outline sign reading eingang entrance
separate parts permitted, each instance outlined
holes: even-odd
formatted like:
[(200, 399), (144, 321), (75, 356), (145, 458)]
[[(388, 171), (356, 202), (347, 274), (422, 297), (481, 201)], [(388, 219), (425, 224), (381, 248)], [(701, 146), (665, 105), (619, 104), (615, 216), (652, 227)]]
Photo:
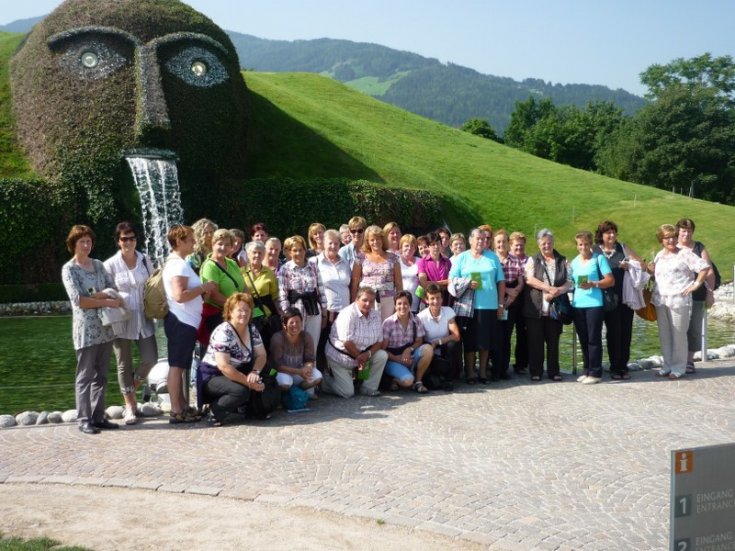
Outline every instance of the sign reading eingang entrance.
[(674, 551), (735, 551), (735, 443), (672, 451), (671, 520), (670, 549)]

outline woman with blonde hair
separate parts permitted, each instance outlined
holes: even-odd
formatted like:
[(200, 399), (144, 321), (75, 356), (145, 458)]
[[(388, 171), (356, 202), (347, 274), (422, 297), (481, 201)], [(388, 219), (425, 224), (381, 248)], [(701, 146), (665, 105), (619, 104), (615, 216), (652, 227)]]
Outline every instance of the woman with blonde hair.
[(186, 260), (198, 275), (201, 267), (211, 252), (212, 246), (212, 238), (214, 233), (218, 228), (217, 224), (206, 218), (201, 218), (195, 222), (191, 227), (194, 233), (194, 237), (195, 241), (192, 253), (187, 256)]
[(418, 259), (416, 256), (416, 239), (414, 235), (410, 234), (404, 234), (400, 240), (400, 254), (399, 259), (401, 271), (403, 290), (408, 291), (411, 295), (411, 310), (414, 314), (419, 312), (420, 300), (416, 293), (417, 288), (419, 287), (418, 266)]
[(692, 304), (692, 294), (702, 287), (710, 270), (710, 265), (706, 260), (698, 256), (690, 249), (678, 247), (678, 228), (670, 224), (664, 224), (658, 228), (656, 236), (663, 247), (648, 266), (648, 271), (654, 275), (656, 285), (651, 300), (656, 309), (660, 345), (664, 364), (658, 375), (678, 379), (684, 376), (686, 372), (688, 346), (687, 335)]
[(291, 260), (285, 263), (278, 275), (280, 309), (285, 312), (289, 307), (296, 308), (301, 314), (304, 321), (304, 330), (311, 336), (314, 343), (319, 343), (321, 329), (326, 326), (327, 312), (327, 301), (319, 272), (314, 264), (306, 261), (306, 248), (304, 239), (300, 236), (296, 235), (285, 240), (283, 249), (289, 253)]
[(376, 297), (375, 308), (380, 310), (382, 321), (394, 313), (394, 297), (396, 293), (402, 290), (402, 278), (398, 256), (387, 251), (387, 239), (380, 227), (373, 225), (365, 229), (365, 236), (362, 247), (363, 256), (356, 258), (352, 272), (351, 296), (353, 301), (357, 298), (357, 289), (367, 286), (375, 291)]
[(386, 236), (387, 242), (386, 250), (397, 255), (401, 255), (400, 242), (402, 235), (400, 228), (396, 222), (390, 221), (383, 226), (383, 234)]
[(323, 224), (316, 222), (310, 225), (307, 232), (307, 236), (309, 247), (306, 254), (307, 258), (310, 258), (316, 256), (324, 251), (324, 235), (326, 228)]

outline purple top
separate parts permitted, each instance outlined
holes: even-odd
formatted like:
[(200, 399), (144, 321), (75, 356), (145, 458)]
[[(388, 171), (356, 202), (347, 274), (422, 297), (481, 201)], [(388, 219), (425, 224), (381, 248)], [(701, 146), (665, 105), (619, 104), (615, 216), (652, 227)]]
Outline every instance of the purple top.
[(428, 253), (426, 256), (419, 259), (417, 263), (419, 274), (424, 273), (428, 281), (435, 282), (448, 279), (449, 273), (451, 269), (452, 265), (451, 261), (445, 256), (441, 254), (438, 262), (434, 261)]

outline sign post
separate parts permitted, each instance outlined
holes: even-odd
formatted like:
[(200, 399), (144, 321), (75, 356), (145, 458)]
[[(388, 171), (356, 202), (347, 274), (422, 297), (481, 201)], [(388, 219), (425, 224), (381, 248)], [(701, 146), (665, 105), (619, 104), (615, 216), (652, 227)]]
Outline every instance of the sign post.
[(675, 551), (735, 551), (735, 444), (718, 445), (672, 451), (671, 459), (672, 465), (670, 550)]

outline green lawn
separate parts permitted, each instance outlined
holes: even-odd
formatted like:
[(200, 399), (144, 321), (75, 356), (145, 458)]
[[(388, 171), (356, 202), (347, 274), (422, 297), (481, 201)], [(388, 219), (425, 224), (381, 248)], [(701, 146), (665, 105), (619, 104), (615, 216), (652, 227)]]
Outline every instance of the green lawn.
[[(254, 97), (279, 115), (277, 121), (288, 121), (289, 128), (272, 125), (273, 118), (252, 125), (253, 142), (260, 155), (251, 159), (251, 175), (267, 176), (277, 158), (280, 164), (279, 172), (295, 176), (336, 176), (348, 166), (349, 176), (376, 180), (390, 186), (427, 189), (441, 194), (447, 205), (445, 217), (453, 229), (465, 230), (474, 224), (486, 222), (493, 226), (523, 231), (530, 235), (542, 227), (550, 227), (557, 235), (557, 246), (565, 253), (574, 255), (573, 236), (578, 230), (593, 229), (602, 219), (612, 219), (619, 225), (621, 238), (645, 256), (658, 247), (654, 237), (657, 226), (688, 215), (698, 223), (697, 237), (706, 243), (720, 266), (727, 267), (735, 258), (735, 242), (729, 230), (735, 211), (730, 207), (684, 197), (650, 187), (620, 181), (546, 161), (505, 146), (465, 133), (383, 103), (330, 79), (307, 73), (248, 73), (244, 77)], [(282, 144), (271, 136), (287, 134), (294, 128), (328, 144), (340, 153), (321, 163), (307, 163), (313, 145), (308, 142), (298, 143), (288, 139)], [(258, 146), (267, 139), (268, 150)]]

